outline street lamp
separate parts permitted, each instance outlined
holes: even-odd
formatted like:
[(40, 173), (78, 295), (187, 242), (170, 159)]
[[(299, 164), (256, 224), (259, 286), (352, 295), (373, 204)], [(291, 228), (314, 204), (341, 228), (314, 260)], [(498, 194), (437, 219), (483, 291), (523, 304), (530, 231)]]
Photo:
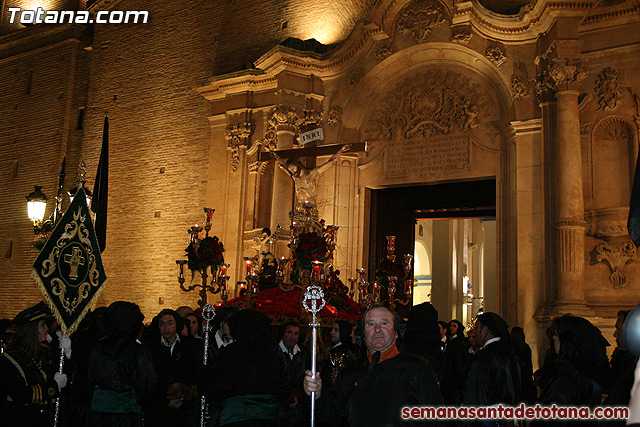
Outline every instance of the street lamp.
[(34, 223), (34, 228), (38, 228), (43, 221), (46, 208), (46, 203), (47, 199), (46, 195), (41, 192), (42, 186), (38, 186), (34, 186), (35, 190), (26, 197), (27, 201), (27, 208), (28, 218)]
[(56, 197), (56, 202), (54, 211), (48, 219), (43, 222), (46, 207), (47, 197), (41, 192), (42, 186), (35, 186), (35, 191), (26, 196), (27, 202), (27, 211), (29, 219), (34, 223), (34, 233), (38, 234), (52, 231), (60, 218), (62, 205), (63, 193), (62, 187), (64, 182), (65, 175), (66, 157), (62, 163), (62, 167), (59, 176), (59, 180), (58, 191)]

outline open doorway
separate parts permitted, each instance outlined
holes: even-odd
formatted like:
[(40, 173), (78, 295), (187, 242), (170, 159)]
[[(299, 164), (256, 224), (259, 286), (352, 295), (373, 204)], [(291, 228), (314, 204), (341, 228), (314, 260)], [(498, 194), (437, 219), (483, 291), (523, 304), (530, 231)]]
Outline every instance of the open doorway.
[(479, 311), (495, 311), (497, 302), (496, 252), (496, 225), (494, 217), (469, 217), (467, 218), (417, 218), (415, 226), (414, 275), (415, 283), (413, 301), (414, 305), (429, 301), (438, 309), (441, 320), (457, 319), (466, 325), (472, 322)]
[(414, 254), (413, 277), (417, 282), (413, 294), (413, 305), (429, 300), (438, 311), (441, 320), (457, 319), (466, 324), (483, 306), (485, 311), (495, 311), (499, 304), (497, 300), (498, 291), (496, 233), (496, 179), (483, 180), (371, 190), (371, 214), (369, 234), (369, 272), (375, 271), (379, 261), (386, 256), (386, 236), (396, 236), (396, 254)]

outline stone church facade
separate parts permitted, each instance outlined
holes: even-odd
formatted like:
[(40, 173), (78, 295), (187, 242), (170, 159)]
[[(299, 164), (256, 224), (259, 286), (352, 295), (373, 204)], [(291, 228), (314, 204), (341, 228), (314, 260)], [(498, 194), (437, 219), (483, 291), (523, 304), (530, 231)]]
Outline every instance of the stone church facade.
[[(340, 227), (335, 264), (350, 277), (376, 255), (371, 237), (371, 190), (491, 180), (495, 181), (497, 311), (513, 325), (521, 325), (538, 351), (545, 351), (544, 330), (553, 315), (569, 312), (586, 316), (610, 334), (618, 309), (633, 307), (640, 297), (636, 249), (627, 236), (626, 225), (640, 126), (640, 2), (609, 0), (505, 2), (441, 0), (355, 0), (267, 2), (140, 2), (128, 0), (87, 4), (51, 2), (50, 9), (149, 10), (148, 24), (23, 26), (9, 23), (5, 9), (22, 2), (5, 0), (0, 31), (0, 146), (2, 209), (0, 223), (0, 312), (9, 317), (40, 296), (29, 274), (35, 256), (23, 198), (38, 183), (47, 195), (54, 196), (62, 157), (71, 165), (86, 161), (90, 184), (95, 176), (105, 110), (111, 119), (109, 222), (104, 260), (109, 283), (101, 302), (128, 299), (139, 303), (148, 317), (166, 306), (195, 305), (196, 295), (183, 293), (178, 287), (174, 260), (184, 257), (188, 227), (202, 221), (202, 207), (215, 208), (212, 231), (224, 242), (232, 283), (239, 279), (244, 257), (253, 255), (252, 240), (265, 227), (288, 226), (293, 200), (292, 182), (266, 152), (297, 148), (299, 133), (319, 126), (324, 130), (322, 145), (367, 142), (367, 149), (343, 154), (335, 166), (321, 176), (318, 194), (320, 217)], [(286, 255), (286, 242), (279, 241), (274, 255)], [(73, 167), (67, 168), (67, 187), (74, 185)], [(451, 307), (437, 307), (445, 319), (452, 313)]]

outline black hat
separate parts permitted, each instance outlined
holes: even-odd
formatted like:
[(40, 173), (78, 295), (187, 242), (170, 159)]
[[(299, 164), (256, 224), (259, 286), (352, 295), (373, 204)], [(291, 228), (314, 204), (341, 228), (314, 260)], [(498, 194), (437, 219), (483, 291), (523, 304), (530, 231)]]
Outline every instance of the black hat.
[(13, 319), (13, 324), (17, 326), (26, 324), (32, 321), (40, 320), (52, 315), (51, 311), (45, 303), (41, 301), (37, 304), (22, 311)]

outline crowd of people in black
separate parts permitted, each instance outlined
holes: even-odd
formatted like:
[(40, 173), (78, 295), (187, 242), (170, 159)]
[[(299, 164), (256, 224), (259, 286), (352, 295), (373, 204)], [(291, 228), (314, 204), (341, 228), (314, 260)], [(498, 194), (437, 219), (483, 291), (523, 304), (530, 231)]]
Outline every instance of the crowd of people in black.
[[(294, 319), (275, 327), (269, 317), (249, 309), (218, 308), (211, 326), (206, 359), (202, 316), (188, 307), (161, 310), (147, 325), (139, 308), (135, 303), (118, 301), (89, 313), (71, 338), (64, 336), (43, 302), (21, 312), (12, 320), (0, 320), (2, 347), (0, 359), (0, 424), (8, 426), (49, 426), (53, 419), (53, 402), (59, 400), (58, 426), (200, 426), (201, 397), (206, 399), (206, 426), (307, 426), (310, 422), (310, 394), (316, 397), (316, 426), (393, 426), (408, 423), (401, 416), (405, 407), (479, 406), (530, 404), (577, 406), (628, 406), (638, 358), (628, 352), (621, 333), (628, 311), (619, 312), (614, 336), (617, 346), (610, 361), (606, 353), (607, 341), (593, 324), (581, 317), (566, 315), (554, 319), (547, 331), (548, 350), (539, 370), (533, 373), (532, 354), (521, 327), (511, 327), (496, 313), (482, 313), (467, 328), (457, 320), (439, 321), (436, 309), (428, 302), (413, 307), (406, 322), (386, 307), (375, 306), (366, 311), (358, 324), (340, 320), (322, 332), (316, 349), (318, 372), (312, 375), (310, 342), (306, 326)], [(486, 426), (513, 425), (513, 420), (477, 420), (475, 424)], [(64, 373), (58, 372), (60, 350), (66, 359)], [(554, 425), (570, 425), (572, 420), (554, 420)]]

